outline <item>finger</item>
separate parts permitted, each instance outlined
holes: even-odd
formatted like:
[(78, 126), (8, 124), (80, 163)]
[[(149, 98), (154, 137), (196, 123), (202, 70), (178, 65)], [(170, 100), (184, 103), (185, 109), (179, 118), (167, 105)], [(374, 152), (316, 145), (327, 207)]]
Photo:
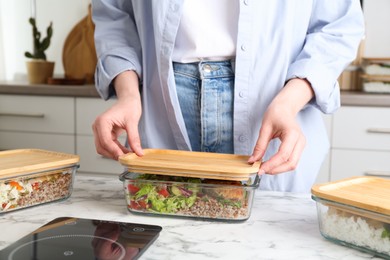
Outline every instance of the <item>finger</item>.
[(138, 128), (138, 124), (130, 124), (127, 126), (128, 142), (130, 147), (132, 151), (138, 155), (138, 156), (142, 156), (144, 154), (141, 145), (141, 143)]
[(95, 144), (97, 153), (102, 155), (103, 156), (117, 160), (118, 157), (124, 153), (120, 147), (118, 146), (117, 141), (114, 137), (113, 139), (112, 130), (112, 126), (107, 126), (108, 124), (104, 125), (98, 121), (97, 120), (93, 126)]
[(112, 155), (104, 148), (100, 142), (100, 135), (99, 130), (98, 130), (96, 125), (94, 123), (92, 128), (94, 133), (94, 139), (95, 149), (98, 154), (108, 158), (110, 158), (114, 159)]
[(286, 137), (281, 137), (281, 144), (277, 153), (275, 154), (268, 160), (261, 165), (259, 172), (261, 171), (267, 173), (271, 173), (273, 169), (281, 165), (286, 163), (290, 158), (290, 157), (299, 138), (299, 134), (294, 133), (290, 133), (285, 136)]
[(253, 163), (260, 160), (264, 155), (268, 145), (272, 138), (272, 129), (267, 127), (262, 127), (259, 134), (259, 137), (255, 146), (253, 152), (251, 156), (248, 160), (248, 163)]
[(120, 140), (114, 140), (114, 141), (122, 151), (122, 152), (126, 154), (127, 153), (131, 152), (131, 150), (129, 149), (124, 145), (120, 142), (118, 141)]
[(272, 175), (290, 171), (295, 170), (299, 162), (299, 160), (301, 156), (305, 146), (305, 141), (303, 137), (303, 141), (299, 141), (295, 147), (295, 148), (288, 161), (285, 163), (271, 170), (272, 171), (268, 174), (272, 174)]
[(288, 160), (273, 168), (267, 171), (268, 174), (277, 174), (290, 171), (295, 170), (299, 162), (299, 160), (303, 152), (304, 148), (306, 144), (306, 140), (303, 135), (300, 135), (294, 147), (294, 148), (289, 157)]

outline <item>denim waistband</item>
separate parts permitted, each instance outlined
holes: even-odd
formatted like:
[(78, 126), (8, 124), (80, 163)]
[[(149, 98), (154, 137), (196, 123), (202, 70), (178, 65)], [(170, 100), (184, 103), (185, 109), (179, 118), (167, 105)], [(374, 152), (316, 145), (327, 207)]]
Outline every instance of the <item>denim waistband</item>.
[(234, 60), (226, 60), (224, 61), (203, 61), (191, 63), (183, 63), (173, 62), (173, 68), (175, 73), (179, 73), (185, 75), (190, 76), (201, 79), (206, 78), (227, 77), (234, 76)]

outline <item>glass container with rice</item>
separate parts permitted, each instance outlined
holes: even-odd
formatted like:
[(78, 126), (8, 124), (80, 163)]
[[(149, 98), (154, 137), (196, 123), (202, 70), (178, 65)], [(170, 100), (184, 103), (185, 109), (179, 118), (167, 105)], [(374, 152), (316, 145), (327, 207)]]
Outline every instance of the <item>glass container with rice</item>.
[(376, 177), (355, 177), (328, 183), (316, 185), (312, 186), (312, 197), (317, 203), (317, 208), (320, 232), (327, 239), (333, 242), (363, 251), (370, 254), (379, 256), (390, 260), (390, 180)]

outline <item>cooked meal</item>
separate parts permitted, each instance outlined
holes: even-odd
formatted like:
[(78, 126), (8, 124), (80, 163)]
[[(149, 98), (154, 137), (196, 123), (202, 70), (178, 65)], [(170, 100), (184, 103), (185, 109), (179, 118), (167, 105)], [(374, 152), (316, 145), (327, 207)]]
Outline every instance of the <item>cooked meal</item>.
[(136, 179), (127, 181), (125, 187), (126, 197), (129, 210), (137, 212), (145, 212), (209, 218), (236, 219), (245, 219), (249, 217), (250, 209), (251, 191), (246, 188), (247, 184), (244, 184), (238, 181), (228, 181), (167, 176), (148, 174), (138, 175)]
[(72, 186), (72, 180), (73, 168), (67, 168), (45, 173), (45, 175), (40, 174), (38, 177), (33, 175), (25, 177), (13, 179), (9, 179), (0, 182), (0, 212), (5, 212), (26, 207), (40, 204), (66, 198), (70, 195)]

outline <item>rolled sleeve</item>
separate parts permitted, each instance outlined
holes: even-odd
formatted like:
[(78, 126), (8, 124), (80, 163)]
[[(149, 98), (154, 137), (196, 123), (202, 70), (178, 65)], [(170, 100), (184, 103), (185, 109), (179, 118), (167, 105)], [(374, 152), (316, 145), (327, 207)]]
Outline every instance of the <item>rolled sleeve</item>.
[(142, 52), (137, 27), (134, 17), (133, 5), (131, 1), (99, 0), (92, 0), (92, 16), (95, 26), (95, 30), (94, 34), (96, 50), (98, 58), (95, 74), (95, 82), (96, 88), (101, 97), (106, 100), (115, 95), (115, 90), (112, 84), (113, 79), (122, 72), (128, 70), (134, 70), (141, 79), (142, 72), (141, 68)]
[(288, 79), (297, 78), (302, 78), (307, 79), (310, 83), (314, 92), (314, 97), (310, 104), (313, 105), (322, 111), (322, 112), (327, 114), (335, 112), (340, 106), (340, 92), (338, 82), (334, 80), (334, 76), (332, 72), (324, 65), (320, 63), (310, 60), (299, 60), (292, 65), (289, 69), (287, 77)]
[(122, 72), (129, 70), (134, 70), (138, 75), (140, 79), (142, 76), (142, 72), (141, 65), (132, 61), (138, 60), (135, 53), (129, 48), (122, 48), (103, 55), (99, 58), (97, 63), (95, 77), (95, 82), (96, 88), (99, 94), (102, 98), (106, 100), (115, 95), (115, 91), (113, 87), (112, 82), (115, 77)]
[(356, 57), (358, 47), (364, 35), (364, 17), (359, 2), (352, 0), (335, 2), (339, 8), (334, 8), (334, 6), (326, 1), (316, 1), (312, 11), (312, 15), (303, 47), (301, 51), (295, 60), (290, 66), (287, 73), (287, 79), (296, 78), (305, 78), (311, 83), (315, 96), (311, 102), (311, 104), (317, 107), (324, 113), (333, 113), (340, 105), (340, 92), (337, 80), (341, 73)]

